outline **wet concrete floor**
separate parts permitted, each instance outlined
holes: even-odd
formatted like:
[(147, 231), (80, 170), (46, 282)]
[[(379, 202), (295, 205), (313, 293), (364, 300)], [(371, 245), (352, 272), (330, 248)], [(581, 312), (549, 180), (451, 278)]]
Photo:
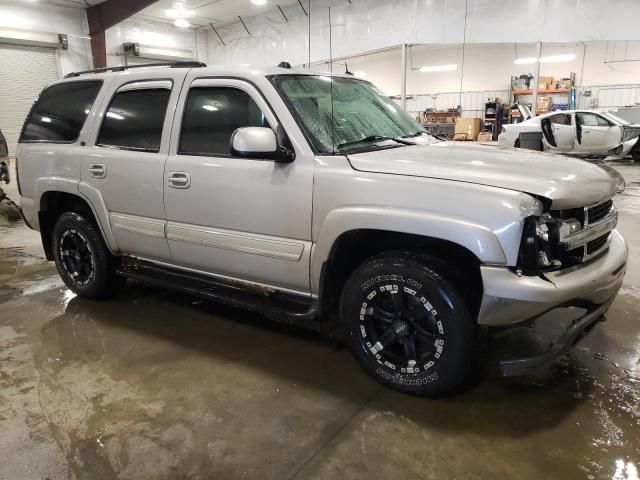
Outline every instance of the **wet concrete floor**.
[(469, 479), (626, 479), (637, 478), (640, 443), (640, 166), (621, 166), (629, 187), (617, 200), (621, 230), (630, 244), (630, 264), (624, 287), (610, 310), (607, 322), (601, 324), (568, 356), (536, 375), (507, 379), (490, 370), (455, 396), (436, 400), (413, 398), (380, 387), (360, 370), (347, 351), (335, 348), (334, 343), (310, 333), (274, 324), (256, 315), (133, 283), (115, 299), (104, 303), (81, 300), (64, 287), (51, 264), (44, 260), (38, 235), (22, 225), (0, 224), (0, 479), (146, 479), (179, 478), (206, 479), (404, 479), (408, 478)]

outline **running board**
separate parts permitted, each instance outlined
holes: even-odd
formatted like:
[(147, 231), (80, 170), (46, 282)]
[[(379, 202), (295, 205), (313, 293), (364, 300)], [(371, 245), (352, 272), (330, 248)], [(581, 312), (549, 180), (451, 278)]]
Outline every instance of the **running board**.
[(318, 318), (317, 304), (314, 300), (264, 287), (255, 286), (237, 281), (224, 280), (206, 275), (186, 271), (128, 257), (123, 257), (121, 265), (115, 272), (119, 275), (171, 290), (178, 291), (201, 298), (243, 309), (258, 312), (274, 320), (319, 331), (321, 324)]

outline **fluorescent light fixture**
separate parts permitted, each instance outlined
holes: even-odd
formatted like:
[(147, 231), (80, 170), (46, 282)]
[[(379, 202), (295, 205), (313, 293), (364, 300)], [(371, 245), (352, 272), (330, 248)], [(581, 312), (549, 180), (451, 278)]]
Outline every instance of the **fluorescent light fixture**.
[(251, 4), (252, 3), (256, 5), (265, 5), (267, 2), (267, 0), (251, 0)]
[(519, 58), (514, 61), (515, 64), (522, 65), (533, 64), (537, 62), (537, 58), (535, 57), (525, 57), (523, 58)]
[(177, 27), (182, 28), (188, 28), (190, 25), (189, 21), (183, 18), (178, 18), (174, 21), (174, 25)]
[(555, 63), (566, 62), (575, 60), (576, 56), (575, 54), (571, 53), (569, 54), (561, 54), (557, 55), (545, 56), (540, 59), (541, 63)]
[(366, 77), (367, 75), (365, 71), (359, 70), (361, 71), (355, 71), (353, 74), (355, 77), (362, 78)]
[(47, 117), (43, 117), (45, 116), (41, 117), (41, 121), (47, 123), (51, 123), (51, 118)]
[(421, 73), (422, 72), (436, 72), (453, 71), (457, 70), (457, 64), (447, 64), (445, 65), (439, 65), (425, 66), (420, 68)]
[(114, 113), (115, 112), (107, 112), (106, 115), (107, 117), (119, 120), (124, 120), (124, 118), (122, 115)]
[[(576, 55), (572, 53), (568, 54), (561, 54), (557, 55), (545, 56), (540, 58), (540, 63), (557, 63), (571, 61), (575, 60)], [(534, 57), (526, 57), (522, 58), (519, 58), (514, 61), (515, 64), (524, 65), (529, 64), (533, 64), (537, 63), (538, 58)]]
[(202, 108), (208, 111), (218, 111), (218, 108), (212, 105), (206, 104), (208, 105), (203, 105), (203, 107)]

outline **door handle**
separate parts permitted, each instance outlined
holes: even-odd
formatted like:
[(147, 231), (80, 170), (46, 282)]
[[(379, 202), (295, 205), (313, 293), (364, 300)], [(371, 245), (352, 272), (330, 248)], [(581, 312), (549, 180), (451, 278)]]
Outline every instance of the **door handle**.
[(181, 189), (186, 189), (190, 187), (190, 174), (183, 172), (170, 172), (168, 176), (168, 182), (170, 187)]
[(90, 165), (89, 166), (89, 170), (88, 170), (90, 175), (95, 178), (104, 178), (106, 175), (106, 169), (105, 165), (101, 164), (92, 164)]

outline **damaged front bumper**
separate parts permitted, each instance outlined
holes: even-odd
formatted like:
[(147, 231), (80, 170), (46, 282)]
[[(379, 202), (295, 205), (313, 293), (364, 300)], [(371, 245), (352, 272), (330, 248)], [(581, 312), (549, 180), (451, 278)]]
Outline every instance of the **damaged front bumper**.
[(552, 346), (548, 352), (539, 357), (503, 362), (503, 373), (513, 375), (546, 365), (569, 350), (582, 333), (586, 332), (600, 319), (610, 306), (622, 285), (627, 263), (628, 248), (623, 238), (617, 230), (612, 230), (609, 248), (600, 255), (586, 263), (565, 269), (546, 273), (544, 277), (534, 276), (519, 276), (508, 268), (488, 266), (481, 267), (484, 290), (478, 321), (479, 325), (496, 327), (519, 326), (548, 312), (560, 308), (577, 307), (586, 309), (586, 313), (572, 323)]

